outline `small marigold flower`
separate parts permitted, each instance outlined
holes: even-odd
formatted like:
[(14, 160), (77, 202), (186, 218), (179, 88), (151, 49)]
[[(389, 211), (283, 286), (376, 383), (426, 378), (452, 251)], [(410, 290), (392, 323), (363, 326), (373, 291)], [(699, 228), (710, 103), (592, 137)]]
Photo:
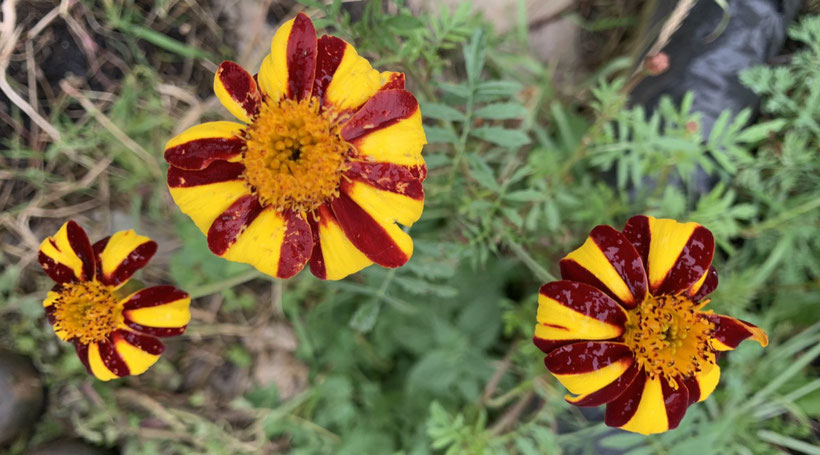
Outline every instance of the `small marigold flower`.
[(318, 39), (312, 21), (301, 13), (278, 29), (272, 40), (271, 51), (254, 77), (234, 62), (224, 61), (215, 73), (214, 90), (221, 103), (244, 124), (220, 121), (196, 125), (166, 143), (165, 158), (171, 166), (166, 179), (173, 199), (206, 236), (211, 252), (229, 260), (251, 264), (262, 272), (278, 278), (291, 278), (309, 263), (312, 273), (322, 279), (340, 279), (374, 263), (387, 267), (399, 267), (408, 261), (414, 248), (411, 238), (395, 222), (410, 226), (421, 217), (424, 196), (422, 185), (427, 170), (420, 151), (426, 142), (417, 100), (404, 87), (403, 73), (375, 71), (345, 40), (325, 35)]
[(38, 259), (43, 269), (56, 283), (43, 302), (48, 320), (59, 338), (73, 344), (80, 359), (89, 373), (104, 381), (124, 376), (141, 374), (157, 361), (165, 347), (158, 338), (183, 334), (190, 319), (189, 294), (171, 286), (159, 286), (147, 288), (128, 294), (122, 294), (123, 287), (135, 272), (146, 265), (157, 250), (157, 244), (146, 237), (138, 235), (132, 230), (118, 232), (91, 245), (84, 229), (72, 220), (63, 225), (55, 235), (44, 240), (40, 246)]
[(607, 425), (642, 434), (660, 433), (677, 427), (689, 406), (706, 399), (716, 388), (720, 375), (715, 353), (735, 349), (741, 341), (751, 338), (766, 346), (769, 340), (763, 330), (747, 322), (703, 310), (708, 296), (718, 285), (717, 273), (712, 264), (715, 243), (711, 232), (698, 224), (636, 215), (628, 220), (622, 232), (605, 225), (595, 227), (584, 244), (560, 261), (562, 280), (545, 284), (540, 290), (534, 344), (546, 354), (545, 366), (574, 396), (568, 395), (565, 400), (577, 406), (595, 406), (607, 404), (605, 418)]

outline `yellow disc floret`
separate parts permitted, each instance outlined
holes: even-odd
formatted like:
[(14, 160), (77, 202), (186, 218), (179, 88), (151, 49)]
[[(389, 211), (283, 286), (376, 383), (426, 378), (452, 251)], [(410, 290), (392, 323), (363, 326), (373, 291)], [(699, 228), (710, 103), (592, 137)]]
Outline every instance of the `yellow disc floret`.
[(664, 295), (660, 296), (649, 296), (636, 308), (628, 313), (629, 318), (623, 340), (632, 350), (638, 363), (652, 379), (660, 376), (666, 379), (671, 387), (677, 389), (678, 385), (675, 377), (686, 377), (712, 368), (715, 360), (709, 342), (714, 327), (698, 310), (698, 304), (683, 296), (677, 295)]
[(96, 281), (69, 283), (63, 284), (58, 296), (53, 303), (54, 331), (64, 340), (76, 340), (83, 344), (95, 343), (105, 340), (108, 335), (119, 327), (123, 322), (122, 310), (119, 306), (116, 298), (108, 287)]
[(251, 189), (255, 192), (263, 206), (272, 206), (278, 210), (310, 211), (339, 194), (339, 187), (350, 147), (339, 135), (340, 127), (332, 113), (319, 111), (320, 104), (314, 97), (299, 101), (286, 99), (276, 103), (265, 103), (258, 114), (244, 132), (247, 147), (244, 153), (245, 178)]

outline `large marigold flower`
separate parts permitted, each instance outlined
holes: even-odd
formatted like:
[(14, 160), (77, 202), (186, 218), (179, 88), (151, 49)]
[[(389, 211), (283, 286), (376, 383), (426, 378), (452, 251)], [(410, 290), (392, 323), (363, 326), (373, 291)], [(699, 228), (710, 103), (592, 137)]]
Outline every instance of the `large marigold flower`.
[(716, 352), (735, 349), (744, 339), (752, 338), (765, 347), (769, 341), (763, 330), (747, 322), (703, 310), (708, 296), (718, 285), (717, 273), (712, 264), (715, 243), (711, 232), (698, 224), (637, 215), (628, 220), (622, 232), (605, 225), (595, 227), (584, 244), (560, 261), (562, 280), (545, 284), (540, 290), (534, 344), (546, 354), (545, 366), (573, 395), (565, 399), (576, 406), (595, 406), (607, 404), (605, 418), (607, 425), (642, 434), (660, 433), (677, 427), (689, 405), (705, 400), (714, 390), (720, 377), (720, 369), (716, 362)]
[(427, 173), (421, 150), (426, 141), (417, 100), (404, 87), (404, 74), (377, 71), (344, 40), (326, 35), (318, 39), (312, 21), (301, 13), (278, 29), (272, 40), (271, 52), (264, 60), (257, 76), (252, 76), (236, 63), (223, 61), (215, 75), (214, 91), (224, 106), (244, 124), (221, 121), (194, 126), (168, 142), (164, 157), (171, 165), (166, 179), (173, 199), (206, 236), (211, 252), (229, 260), (251, 264), (262, 272), (282, 279), (294, 276), (309, 262), (312, 273), (322, 279), (340, 279), (374, 263), (395, 268), (407, 262), (413, 251), (412, 239), (395, 222), (410, 226), (421, 217), (424, 195), (421, 184)]
[(141, 374), (157, 361), (165, 347), (158, 338), (183, 334), (190, 319), (189, 294), (171, 286), (156, 286), (123, 295), (123, 287), (137, 270), (145, 266), (157, 250), (157, 244), (146, 237), (138, 235), (132, 230), (118, 232), (91, 245), (84, 229), (72, 220), (63, 225), (55, 235), (44, 240), (39, 248), (39, 261), (43, 269), (56, 283), (43, 302), (48, 320), (59, 338), (73, 344), (80, 359), (90, 373), (104, 381), (124, 376)]

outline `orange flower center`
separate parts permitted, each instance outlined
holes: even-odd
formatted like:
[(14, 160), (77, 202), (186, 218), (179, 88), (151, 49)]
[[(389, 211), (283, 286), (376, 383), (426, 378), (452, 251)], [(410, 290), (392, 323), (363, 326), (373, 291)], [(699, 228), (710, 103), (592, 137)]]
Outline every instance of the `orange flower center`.
[(75, 339), (84, 344), (88, 344), (102, 341), (112, 332), (123, 323), (123, 316), (117, 300), (111, 290), (106, 286), (96, 281), (63, 284), (59, 296), (53, 304), (55, 308), (53, 315), (55, 319), (54, 330), (63, 340), (71, 340)]
[(265, 207), (270, 205), (279, 210), (293, 210), (305, 212), (313, 210), (331, 198), (338, 196), (342, 174), (346, 169), (347, 155), (350, 147), (340, 136), (340, 127), (336, 122), (336, 116), (330, 112), (319, 112), (320, 103), (314, 97), (300, 101), (287, 99), (277, 103), (264, 103), (258, 115), (244, 132), (247, 145), (243, 158), (245, 167), (245, 179)]
[(677, 376), (686, 377), (699, 372), (711, 369), (715, 361), (714, 354), (709, 342), (714, 326), (700, 314), (698, 304), (683, 296), (677, 295), (669, 295), (653, 296), (649, 295), (638, 307), (628, 313), (629, 317), (624, 337), (624, 341), (632, 350), (639, 364), (651, 378), (664, 377), (672, 388), (678, 389)]

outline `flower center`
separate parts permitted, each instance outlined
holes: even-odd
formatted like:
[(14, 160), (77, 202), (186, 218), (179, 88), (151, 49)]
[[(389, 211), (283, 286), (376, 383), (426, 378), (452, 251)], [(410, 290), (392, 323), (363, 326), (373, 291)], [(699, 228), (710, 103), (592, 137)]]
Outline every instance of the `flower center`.
[(677, 295), (663, 295), (661, 296), (650, 296), (636, 308), (628, 313), (629, 319), (624, 337), (624, 341), (632, 350), (639, 364), (652, 379), (662, 375), (674, 389), (678, 388), (676, 377), (686, 377), (699, 372), (711, 369), (715, 361), (714, 354), (709, 342), (713, 328), (712, 324), (701, 316), (696, 303), (685, 297)]
[(263, 206), (272, 206), (279, 210), (310, 211), (339, 194), (339, 185), (344, 171), (350, 146), (339, 136), (340, 126), (335, 123), (336, 117), (332, 112), (319, 112), (320, 104), (314, 97), (300, 101), (287, 99), (277, 103), (264, 103), (258, 115), (244, 132), (247, 146), (243, 156), (246, 180), (258, 197)]
[(62, 332), (64, 339), (69, 340), (76, 340), (83, 344), (88, 344), (102, 341), (123, 322), (122, 312), (118, 306), (118, 301), (109, 289), (98, 281), (63, 284), (58, 298), (53, 304), (55, 308), (53, 314), (55, 319), (54, 328), (57, 333)]

